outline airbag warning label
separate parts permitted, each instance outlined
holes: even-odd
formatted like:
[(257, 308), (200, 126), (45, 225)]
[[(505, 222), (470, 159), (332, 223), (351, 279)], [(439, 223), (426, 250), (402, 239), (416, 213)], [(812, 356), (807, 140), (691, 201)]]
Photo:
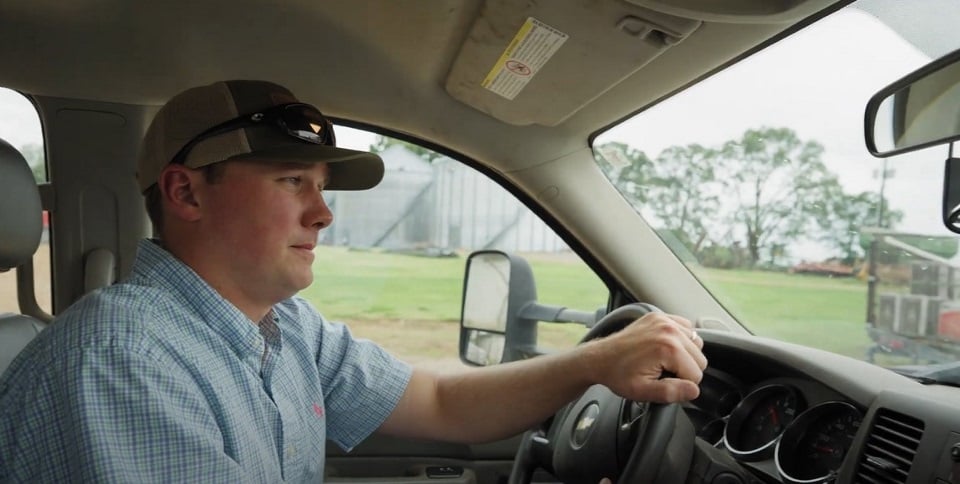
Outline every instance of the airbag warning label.
[(529, 17), (507, 47), (481, 84), (485, 88), (507, 99), (513, 100), (532, 78), (564, 43), (569, 36), (533, 18)]

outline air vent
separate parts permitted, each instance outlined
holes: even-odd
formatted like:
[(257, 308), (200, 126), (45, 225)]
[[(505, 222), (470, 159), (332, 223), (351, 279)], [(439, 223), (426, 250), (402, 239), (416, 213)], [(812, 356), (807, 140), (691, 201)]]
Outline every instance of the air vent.
[(896, 412), (881, 408), (877, 412), (864, 449), (855, 482), (878, 483), (906, 483), (912, 464), (924, 430), (924, 425), (921, 420)]

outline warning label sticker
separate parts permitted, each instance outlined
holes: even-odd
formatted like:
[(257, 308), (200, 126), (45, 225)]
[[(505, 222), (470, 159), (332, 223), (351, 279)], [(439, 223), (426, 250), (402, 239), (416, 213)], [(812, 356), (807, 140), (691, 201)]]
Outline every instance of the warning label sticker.
[(533, 77), (564, 43), (569, 36), (531, 17), (525, 22), (481, 84), (485, 88), (503, 97), (511, 100), (516, 97)]

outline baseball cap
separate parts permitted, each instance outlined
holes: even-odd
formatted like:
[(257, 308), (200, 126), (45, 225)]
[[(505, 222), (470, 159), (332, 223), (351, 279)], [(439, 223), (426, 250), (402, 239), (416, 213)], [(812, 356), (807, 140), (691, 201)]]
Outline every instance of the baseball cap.
[[(162, 170), (176, 158), (187, 167), (196, 168), (228, 160), (248, 159), (272, 162), (329, 163), (330, 179), (325, 190), (363, 190), (377, 185), (383, 176), (384, 168), (382, 160), (377, 154), (335, 147), (331, 125), (318, 110), (297, 100), (289, 90), (272, 82), (251, 80), (229, 80), (192, 88), (175, 95), (157, 112), (145, 135), (139, 152), (137, 177), (141, 192), (157, 182)], [(313, 120), (310, 124), (317, 128), (330, 130), (323, 139), (297, 136), (300, 131), (285, 129), (283, 123), (255, 122), (263, 119), (263, 112), (280, 110), (284, 106), (296, 106), (295, 111), (309, 111)], [(210, 133), (211, 127), (228, 126), (226, 130)]]

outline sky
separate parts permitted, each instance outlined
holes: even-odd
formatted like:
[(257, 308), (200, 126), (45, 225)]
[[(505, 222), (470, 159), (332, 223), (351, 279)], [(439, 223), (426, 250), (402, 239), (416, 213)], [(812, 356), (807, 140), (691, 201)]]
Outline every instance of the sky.
[(35, 107), (21, 94), (5, 88), (0, 88), (0, 110), (3, 114), (0, 118), (0, 138), (18, 148), (28, 144), (42, 144), (42, 138), (40, 122)]
[[(917, 28), (925, 23), (893, 13), (894, 22), (913, 30), (915, 45), (908, 44), (872, 15), (855, 10), (841, 12), (725, 71), (604, 134), (597, 142), (621, 141), (643, 151), (653, 159), (665, 147), (693, 143), (715, 145), (741, 136), (747, 129), (768, 126), (792, 128), (802, 140), (815, 140), (826, 147), (824, 159), (849, 193), (878, 189), (882, 160), (873, 157), (865, 150), (863, 136), (863, 111), (869, 97), (880, 88), (930, 60), (921, 50), (943, 54), (944, 48), (935, 44), (944, 40), (937, 30)], [(886, 194), (892, 206), (907, 215), (898, 229), (918, 233), (947, 234), (940, 224), (940, 176), (947, 149), (938, 146), (915, 154), (892, 157), (888, 162), (894, 174), (887, 182)], [(0, 137), (17, 146), (42, 142), (39, 122), (32, 105), (18, 94), (0, 87)], [(338, 127), (339, 145), (365, 149), (375, 140), (372, 134)], [(894, 0), (868, 0), (874, 10), (883, 13), (904, 4)], [(925, 0), (919, 3), (936, 11), (957, 6), (947, 0)], [(940, 22), (951, 31), (951, 43), (957, 35), (947, 22)], [(810, 249), (810, 257), (817, 257), (816, 249)]]
[[(727, 140), (739, 139), (746, 130), (763, 126), (791, 128), (804, 141), (815, 140), (825, 147), (824, 160), (830, 170), (837, 175), (846, 192), (878, 191), (883, 161), (870, 155), (865, 148), (863, 122), (866, 103), (876, 91), (929, 61), (929, 57), (868, 13), (854, 10), (840, 13), (822, 21), (739, 64), (635, 117), (601, 136), (596, 143), (615, 141), (626, 143), (654, 158), (666, 147), (696, 143), (708, 146), (718, 146)], [(903, 231), (937, 235), (949, 234), (940, 223), (940, 180), (948, 148), (940, 146), (912, 154), (888, 158), (893, 175), (887, 182), (885, 193), (891, 206), (904, 212), (905, 218), (897, 228)], [(808, 244), (795, 254), (799, 258), (817, 259), (825, 255), (822, 247)]]
[[(852, 191), (874, 189), (876, 181), (862, 176), (865, 167), (878, 168), (883, 163), (866, 152), (863, 131), (863, 112), (870, 95), (905, 73), (902, 62), (916, 67), (927, 60), (915, 49), (887, 34), (887, 28), (862, 12), (826, 20), (814, 27), (827, 35), (807, 35), (782, 42), (777, 49), (759, 53), (753, 58), (631, 120), (606, 134), (600, 141), (613, 140), (625, 142), (641, 149), (653, 158), (665, 147), (696, 142), (706, 145), (716, 145), (741, 136), (747, 129), (762, 126), (788, 126), (802, 139), (817, 141), (824, 145), (827, 164), (838, 174), (845, 187)], [(864, 36), (885, 44), (842, 43), (835, 41), (849, 35), (850, 16)], [(869, 70), (864, 70), (864, 64), (850, 61), (859, 57), (880, 57), (903, 60), (871, 65)], [(834, 106), (841, 103), (851, 108), (842, 111), (824, 112), (825, 106)], [(812, 52), (818, 53), (817, 62), (803, 62)], [(750, 79), (762, 80), (751, 84)]]

